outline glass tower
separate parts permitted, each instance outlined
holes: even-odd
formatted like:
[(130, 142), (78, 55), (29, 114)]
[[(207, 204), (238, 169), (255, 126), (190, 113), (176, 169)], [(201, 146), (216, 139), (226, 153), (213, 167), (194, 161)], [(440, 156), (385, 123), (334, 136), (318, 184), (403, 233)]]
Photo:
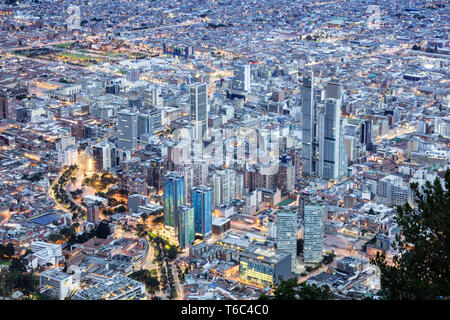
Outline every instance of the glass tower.
[(194, 208), (190, 206), (183, 205), (178, 208), (178, 217), (179, 215), (178, 224), (178, 235), (177, 233), (179, 243), (181, 248), (186, 248), (194, 242), (195, 238), (194, 214)]
[(192, 203), (194, 208), (195, 216), (195, 232), (200, 235), (204, 238), (212, 233), (212, 188), (202, 185), (193, 189), (192, 194)]
[(173, 172), (169, 172), (164, 179), (164, 223), (165, 227), (174, 228), (176, 233), (178, 232), (178, 208), (185, 203), (184, 196), (184, 178), (181, 176)]

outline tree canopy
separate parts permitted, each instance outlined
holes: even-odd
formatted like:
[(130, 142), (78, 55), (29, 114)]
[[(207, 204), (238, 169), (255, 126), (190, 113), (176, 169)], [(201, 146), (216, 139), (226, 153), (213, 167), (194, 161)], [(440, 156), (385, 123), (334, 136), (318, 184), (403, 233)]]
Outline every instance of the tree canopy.
[(420, 189), (417, 183), (412, 183), (411, 187), (415, 195), (416, 206), (413, 208), (407, 203), (398, 208), (396, 219), (400, 232), (392, 246), (399, 252), (393, 258), (392, 264), (388, 264), (385, 255), (378, 255), (370, 262), (380, 268), (382, 295), (389, 299), (416, 300), (427, 300), (438, 299), (442, 296), (446, 297), (450, 296), (450, 191), (450, 168), (445, 173), (445, 189), (438, 178), (433, 183), (428, 182)]
[(274, 286), (274, 295), (264, 295), (260, 296), (259, 300), (326, 300), (331, 299), (332, 295), (331, 289), (327, 286), (322, 286), (320, 287), (314, 284), (310, 285), (305, 282), (298, 284), (298, 278), (296, 277), (285, 280), (280, 277), (279, 283)]

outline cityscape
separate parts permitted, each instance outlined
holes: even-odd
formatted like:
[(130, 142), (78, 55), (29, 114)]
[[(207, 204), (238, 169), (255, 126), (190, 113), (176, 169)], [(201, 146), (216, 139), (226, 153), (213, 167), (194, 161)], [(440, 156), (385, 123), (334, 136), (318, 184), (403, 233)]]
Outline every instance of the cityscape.
[[(450, 73), (449, 2), (440, 0), (385, 1), (381, 0), (119, 0), (0, 0), (0, 300), (275, 300), (289, 282), (316, 293), (317, 300), (361, 300), (450, 298), (449, 224), (450, 210)], [(397, 268), (402, 255), (426, 262), (427, 249), (430, 255), (440, 252), (429, 269), (421, 265), (431, 289), (418, 296), (409, 287), (398, 293), (386, 275)], [(427, 230), (407, 224), (416, 215)], [(425, 242), (413, 239), (423, 233)], [(299, 289), (297, 299), (306, 300)]]

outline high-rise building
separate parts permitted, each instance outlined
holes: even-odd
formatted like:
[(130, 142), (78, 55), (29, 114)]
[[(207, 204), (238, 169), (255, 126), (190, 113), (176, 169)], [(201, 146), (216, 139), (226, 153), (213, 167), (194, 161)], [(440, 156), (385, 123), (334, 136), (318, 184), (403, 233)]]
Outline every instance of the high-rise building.
[[(323, 131), (323, 149), (323, 154), (319, 156), (322, 169), (322, 176), (327, 179), (338, 179), (340, 176), (340, 145), (341, 139), (340, 132), (341, 134), (340, 123), (340, 100), (333, 98), (327, 98), (325, 107)], [(322, 132), (318, 133), (322, 135)]]
[(365, 120), (361, 125), (361, 137), (360, 142), (365, 145), (367, 151), (372, 151), (372, 125), (371, 120)]
[(195, 215), (193, 207), (185, 205), (181, 205), (178, 209), (178, 228), (177, 235), (179, 243), (181, 248), (185, 248), (194, 243), (195, 237), (195, 226), (194, 217)]
[(289, 209), (281, 209), (277, 214), (276, 235), (277, 245), (277, 249), (285, 251), (291, 253), (291, 268), (294, 273), (296, 269), (297, 245), (297, 212)]
[(250, 90), (251, 81), (250, 66), (249, 64), (235, 64), (234, 67), (234, 72), (232, 84), (232, 89), (237, 91), (246, 92)]
[(303, 174), (336, 180), (340, 178), (346, 173), (347, 159), (345, 145), (342, 133), (342, 129), (340, 116), (342, 100), (340, 86), (335, 80), (328, 83), (326, 92), (327, 96), (325, 103), (319, 102), (323, 99), (314, 96), (314, 80), (313, 76), (305, 76), (303, 81), (302, 94), (303, 92), (302, 113), (303, 128), (302, 133), (302, 152)]
[(93, 146), (93, 157), (94, 171), (97, 172), (108, 171), (117, 165), (117, 158), (116, 149), (114, 145), (106, 140), (103, 141)]
[(174, 172), (168, 172), (164, 178), (164, 226), (175, 229), (176, 235), (178, 232), (178, 208), (185, 203), (184, 190), (184, 178), (176, 173)]
[(204, 137), (208, 129), (208, 102), (207, 83), (198, 83), (190, 85), (190, 106), (191, 124), (193, 128), (193, 137), (200, 140)]
[(140, 113), (138, 114), (137, 127), (137, 136), (139, 140), (141, 139), (142, 135), (146, 134), (147, 133), (153, 134), (154, 132), (154, 123), (153, 125), (154, 120), (152, 116), (149, 114), (144, 114)]
[(212, 188), (213, 196), (213, 206), (217, 207), (221, 205), (226, 205), (231, 203), (235, 199), (236, 187), (236, 172), (231, 169), (227, 169), (223, 170), (217, 171), (211, 173), (209, 177), (209, 184)]
[(323, 226), (323, 209), (321, 205), (315, 204), (309, 204), (304, 206), (304, 263), (317, 263), (322, 260), (323, 240), (324, 227)]
[(314, 97), (314, 79), (313, 75), (308, 75), (303, 77), (302, 94), (302, 126), (303, 124), (302, 133), (302, 164), (303, 162), (302, 170), (303, 174), (310, 175), (315, 175), (318, 170), (318, 147), (316, 129), (316, 111)]
[(201, 235), (203, 239), (207, 238), (211, 234), (212, 230), (212, 190), (210, 187), (202, 185), (202, 186), (197, 187), (192, 190), (192, 202), (194, 210), (195, 216), (195, 232), (200, 235)]
[(117, 146), (122, 149), (129, 150), (133, 150), (137, 148), (138, 132), (138, 113), (131, 111), (127, 109), (123, 109), (118, 112), (118, 124), (117, 128), (118, 132), (118, 141)]
[(100, 221), (99, 216), (99, 207), (96, 205), (89, 205), (87, 208), (87, 221), (93, 223), (97, 225)]
[(163, 188), (164, 176), (165, 172), (164, 159), (159, 157), (155, 157), (145, 163), (146, 171), (146, 181), (148, 185), (148, 186), (152, 187), (157, 191), (162, 190)]
[(11, 119), (16, 120), (16, 109), (17, 101), (15, 96), (9, 92), (0, 92), (0, 119)]

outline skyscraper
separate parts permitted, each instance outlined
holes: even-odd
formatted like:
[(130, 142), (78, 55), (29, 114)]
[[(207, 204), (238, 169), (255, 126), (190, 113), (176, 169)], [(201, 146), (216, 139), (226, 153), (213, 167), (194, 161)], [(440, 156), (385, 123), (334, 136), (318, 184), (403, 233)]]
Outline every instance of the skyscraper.
[(327, 179), (339, 179), (340, 155), (340, 135), (341, 131), (340, 126), (340, 100), (333, 98), (327, 98), (325, 107), (323, 131), (319, 133), (323, 136), (323, 153), (320, 157), (322, 170), (322, 176)]
[(184, 196), (184, 178), (181, 176), (173, 172), (168, 172), (164, 178), (164, 223), (165, 227), (174, 228), (177, 235), (178, 233), (178, 208), (185, 203)]
[(191, 124), (193, 128), (193, 135), (194, 139), (202, 139), (205, 135), (208, 128), (208, 102), (207, 83), (198, 83), (190, 86), (190, 106), (191, 120)]
[(297, 212), (294, 211), (287, 208), (283, 208), (278, 212), (277, 216), (278, 218), (276, 226), (277, 234), (277, 249), (285, 251), (291, 254), (291, 269), (294, 273), (296, 269), (297, 243)]
[(153, 121), (154, 123), (153, 117), (149, 114), (144, 114), (140, 113), (138, 114), (137, 127), (137, 136), (139, 140), (141, 140), (143, 135), (147, 133), (153, 134), (154, 132), (154, 126)]
[(194, 208), (195, 218), (195, 233), (201, 235), (204, 239), (210, 235), (212, 231), (212, 189), (207, 186), (202, 185), (197, 187), (192, 190), (192, 203)]
[(303, 162), (302, 170), (303, 174), (310, 175), (316, 174), (318, 163), (317, 154), (318, 156), (316, 126), (317, 122), (316, 117), (316, 111), (314, 97), (314, 79), (313, 75), (308, 75), (303, 77), (302, 96), (302, 122), (303, 126), (302, 131), (302, 164)]
[(119, 148), (127, 150), (133, 150), (137, 148), (138, 130), (138, 113), (131, 111), (127, 109), (123, 109), (118, 112), (118, 144), (117, 144)]
[(87, 221), (96, 224), (98, 224), (100, 220), (99, 219), (99, 207), (96, 205), (89, 205), (87, 208)]
[(317, 263), (322, 260), (323, 240), (323, 210), (322, 206), (314, 203), (315, 204), (311, 204), (305, 205), (304, 210), (304, 263)]
[(360, 142), (365, 145), (367, 151), (372, 151), (372, 125), (371, 120), (365, 120), (361, 125), (361, 137)]
[(345, 174), (345, 169), (347, 165), (345, 144), (342, 134), (342, 129), (340, 116), (342, 100), (340, 84), (334, 81), (330, 81), (327, 85), (325, 104), (314, 100), (314, 90), (313, 77), (305, 76), (303, 82), (302, 94), (303, 92), (302, 113), (303, 128), (302, 133), (302, 150), (303, 174), (321, 177), (327, 179), (337, 180)]
[(93, 159), (94, 171), (97, 172), (107, 171), (110, 170), (117, 165), (117, 161), (116, 149), (114, 145), (106, 140), (105, 140), (93, 146)]
[(233, 77), (232, 86), (233, 90), (244, 92), (246, 92), (250, 90), (251, 75), (250, 74), (250, 65), (248, 64), (235, 64), (234, 67), (234, 73)]
[(185, 205), (181, 205), (178, 209), (178, 230), (177, 235), (179, 243), (181, 248), (185, 248), (192, 244), (195, 239), (194, 212), (194, 208), (190, 206)]

